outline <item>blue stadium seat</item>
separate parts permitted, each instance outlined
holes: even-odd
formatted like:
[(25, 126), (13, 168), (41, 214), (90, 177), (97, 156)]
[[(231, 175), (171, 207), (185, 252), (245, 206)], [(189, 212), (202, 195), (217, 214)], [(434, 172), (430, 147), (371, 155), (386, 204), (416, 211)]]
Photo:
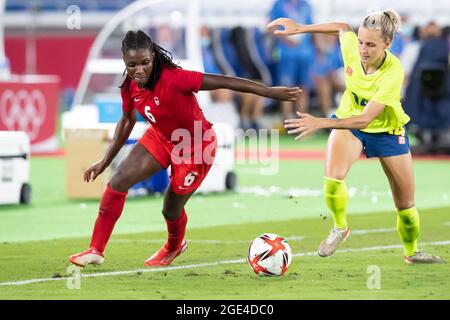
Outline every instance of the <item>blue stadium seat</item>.
[(71, 5), (75, 5), (79, 6), (81, 11), (86, 11), (97, 10), (98, 8), (97, 1), (83, 0), (66, 0), (66, 7), (70, 6)]
[(8, 0), (7, 2), (6, 0), (6, 5), (5, 7), (6, 11), (26, 11), (28, 7), (28, 3), (26, 1), (22, 0)]
[(118, 11), (122, 9), (134, 1), (135, 0), (8, 0), (6, 6), (6, 10), (11, 11), (28, 11), (32, 9), (32, 8), (36, 8), (41, 11), (60, 11), (64, 12), (69, 6), (74, 5), (78, 6), (82, 11)]
[(118, 11), (120, 10), (128, 4), (125, 1), (121, 0), (97, 0), (98, 8), (98, 10), (103, 11)]
[(37, 2), (37, 5), (40, 11), (61, 11), (66, 9), (65, 2), (66, 1), (58, 0), (53, 1), (51, 0), (39, 0), (41, 1)]

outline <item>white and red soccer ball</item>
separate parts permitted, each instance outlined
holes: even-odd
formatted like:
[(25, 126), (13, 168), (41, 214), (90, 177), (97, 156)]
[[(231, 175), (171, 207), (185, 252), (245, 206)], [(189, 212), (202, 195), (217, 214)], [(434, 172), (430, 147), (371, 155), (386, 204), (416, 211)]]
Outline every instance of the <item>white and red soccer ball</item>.
[(261, 276), (279, 276), (284, 274), (292, 262), (292, 253), (289, 245), (285, 239), (275, 234), (267, 233), (268, 234), (263, 234), (258, 237), (250, 244), (247, 261), (255, 273)]

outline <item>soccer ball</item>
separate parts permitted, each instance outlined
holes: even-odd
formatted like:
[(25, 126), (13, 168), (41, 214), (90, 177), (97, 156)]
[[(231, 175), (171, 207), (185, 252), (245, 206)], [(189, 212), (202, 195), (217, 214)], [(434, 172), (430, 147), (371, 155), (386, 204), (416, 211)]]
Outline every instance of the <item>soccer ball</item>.
[(285, 239), (275, 234), (266, 233), (268, 234), (263, 234), (256, 238), (249, 246), (247, 261), (255, 273), (261, 276), (279, 276), (285, 273), (292, 261), (292, 253), (289, 245)]

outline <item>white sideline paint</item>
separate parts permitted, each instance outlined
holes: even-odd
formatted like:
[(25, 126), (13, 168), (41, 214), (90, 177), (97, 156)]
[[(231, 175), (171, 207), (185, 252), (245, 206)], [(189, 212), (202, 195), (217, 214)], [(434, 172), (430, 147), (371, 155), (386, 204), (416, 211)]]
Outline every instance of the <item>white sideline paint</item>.
[(381, 228), (377, 229), (370, 229), (352, 230), (351, 228), (351, 234), (353, 235), (358, 234), (360, 235), (372, 233), (381, 233), (396, 232), (396, 228)]
[[(124, 271), (110, 272), (87, 274), (81, 274), (81, 278), (87, 278), (111, 276), (118, 276), (142, 273), (161, 272), (175, 270), (209, 267), (220, 265), (235, 264), (246, 262), (246, 259), (239, 259), (235, 260), (227, 260), (208, 263), (188, 265), (183, 266), (165, 267), (150, 269), (140, 269)], [(62, 277), (60, 278), (42, 278), (25, 280), (0, 283), (0, 286), (17, 286), (43, 282), (67, 280), (67, 277)], [(380, 246), (360, 248), (338, 250), (335, 252), (341, 253), (356, 252), (373, 251), (389, 249), (395, 249), (402, 248), (402, 245), (388, 245), (384, 246)], [(422, 243), (421, 246), (433, 245), (438, 246), (443, 246), (450, 245), (450, 240), (443, 241)], [(318, 252), (314, 251), (314, 252), (301, 253), (293, 254), (293, 257), (316, 256)]]

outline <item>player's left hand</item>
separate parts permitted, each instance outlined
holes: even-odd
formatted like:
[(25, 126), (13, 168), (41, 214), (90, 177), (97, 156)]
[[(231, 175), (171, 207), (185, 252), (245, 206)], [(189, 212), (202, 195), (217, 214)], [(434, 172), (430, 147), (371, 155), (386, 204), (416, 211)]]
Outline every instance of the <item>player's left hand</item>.
[(296, 112), (299, 117), (298, 119), (289, 119), (285, 120), (285, 125), (283, 126), (287, 129), (293, 129), (286, 132), (289, 134), (296, 134), (301, 133), (295, 137), (295, 140), (301, 139), (301, 138), (318, 130), (321, 129), (320, 118), (317, 118), (307, 113)]
[(278, 86), (274, 87), (270, 87), (269, 95), (268, 96), (274, 99), (280, 100), (283, 101), (296, 101), (300, 94), (303, 90), (298, 87), (293, 87)]
[[(277, 19), (272, 21), (267, 25), (268, 29), (274, 33), (276, 35), (281, 35), (285, 36), (292, 35), (300, 33), (302, 33), (302, 26), (298, 24), (293, 20), (288, 18), (279, 18)], [(282, 30), (278, 29), (280, 27), (284, 28)]]

